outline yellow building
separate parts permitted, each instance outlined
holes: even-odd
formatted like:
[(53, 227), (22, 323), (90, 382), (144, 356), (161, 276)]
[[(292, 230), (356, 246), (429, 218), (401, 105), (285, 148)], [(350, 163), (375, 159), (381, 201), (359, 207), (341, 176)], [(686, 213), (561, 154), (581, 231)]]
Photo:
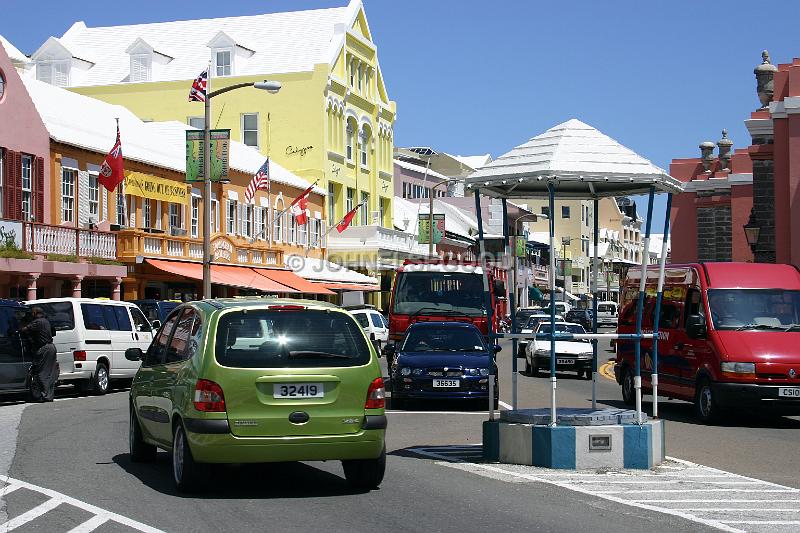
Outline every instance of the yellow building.
[(212, 128), (230, 129), (232, 138), (254, 147), (293, 173), (319, 185), (328, 193), (323, 217), (334, 224), (352, 207), (365, 202), (354, 224), (391, 227), (393, 128), (397, 106), (388, 96), (369, 26), (360, 0), (353, 0), (345, 7), (248, 16), (94, 28), (77, 21), (61, 38), (51, 37), (33, 54), (29, 76), (114, 104), (124, 105), (145, 122), (173, 120), (203, 127), (203, 103), (187, 101), (192, 80), (210, 64), (210, 90), (240, 83), (268, 79), (280, 81), (283, 89), (275, 96), (248, 87), (213, 98)]

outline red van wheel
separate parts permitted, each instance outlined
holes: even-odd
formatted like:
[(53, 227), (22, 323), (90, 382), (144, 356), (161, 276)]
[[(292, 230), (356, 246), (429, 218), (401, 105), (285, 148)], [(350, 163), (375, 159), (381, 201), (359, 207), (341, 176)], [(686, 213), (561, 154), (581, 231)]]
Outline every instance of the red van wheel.
[(636, 398), (633, 374), (629, 367), (625, 367), (623, 374), (621, 386), (622, 386), (622, 395), (623, 401), (626, 405), (631, 406), (635, 404)]
[(698, 383), (695, 397), (694, 408), (695, 414), (700, 421), (707, 424), (711, 424), (717, 421), (720, 416), (720, 408), (716, 400), (710, 381), (706, 377)]

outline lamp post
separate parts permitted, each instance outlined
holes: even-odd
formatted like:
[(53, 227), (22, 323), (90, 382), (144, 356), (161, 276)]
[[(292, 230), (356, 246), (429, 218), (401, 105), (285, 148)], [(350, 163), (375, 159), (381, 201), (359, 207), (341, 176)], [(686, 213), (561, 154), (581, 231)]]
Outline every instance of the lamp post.
[(754, 262), (755, 258), (756, 249), (760, 235), (761, 228), (756, 219), (755, 215), (754, 208), (751, 208), (751, 212), (747, 223), (743, 227), (745, 234), (746, 240), (751, 249), (751, 250), (754, 255)]
[[(203, 227), (203, 297), (207, 299), (211, 298), (211, 219), (211, 146), (210, 133), (211, 111), (211, 98), (240, 88), (251, 87), (267, 91), (273, 94), (277, 93), (281, 88), (281, 82), (265, 80), (261, 82), (248, 82), (235, 84), (213, 91), (207, 92), (204, 104), (205, 109), (204, 128), (204, 178), (203, 201), (204, 208)], [(207, 88), (210, 89), (211, 76), (209, 71), (209, 76)]]
[[(429, 246), (429, 256), (433, 256), (433, 249), (434, 245), (433, 238), (433, 210), (434, 202), (435, 190), (442, 185), (450, 183), (454, 181), (458, 181), (458, 178), (453, 178), (444, 180), (434, 185), (430, 188), (429, 199)], [(427, 167), (426, 170), (427, 173)]]
[[(566, 278), (567, 280), (566, 267), (567, 263), (566, 256), (566, 247), (571, 243), (572, 237), (562, 237), (561, 241), (562, 245), (563, 254), (562, 255), (562, 263), (563, 285), (564, 296), (563, 299), (564, 303), (567, 304), (567, 289)], [(566, 304), (565, 307), (566, 310)]]

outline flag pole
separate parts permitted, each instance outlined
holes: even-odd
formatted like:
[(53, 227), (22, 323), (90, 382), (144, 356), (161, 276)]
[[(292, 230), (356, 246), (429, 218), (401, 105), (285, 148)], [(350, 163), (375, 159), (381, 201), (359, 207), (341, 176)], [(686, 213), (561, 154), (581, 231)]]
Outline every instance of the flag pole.
[[(127, 200), (125, 190), (125, 185), (124, 170), (123, 173), (122, 180), (120, 183), (122, 196), (123, 218), (125, 227), (130, 227), (130, 220), (128, 211)], [(117, 131), (119, 136), (119, 118), (115, 116)]]

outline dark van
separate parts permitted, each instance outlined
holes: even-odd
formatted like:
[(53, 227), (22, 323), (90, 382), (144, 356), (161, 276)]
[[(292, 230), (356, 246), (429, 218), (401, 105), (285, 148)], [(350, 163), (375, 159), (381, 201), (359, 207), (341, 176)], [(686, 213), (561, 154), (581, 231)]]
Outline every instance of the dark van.
[(30, 354), (26, 347), (24, 342), (19, 333), (19, 328), (29, 320), (29, 310), (27, 306), (16, 301), (0, 299), (0, 392), (21, 392), (27, 390), (28, 371), (31, 364)]
[(182, 302), (175, 300), (165, 300), (144, 299), (131, 301), (140, 308), (154, 329), (158, 329), (172, 311), (179, 306)]

